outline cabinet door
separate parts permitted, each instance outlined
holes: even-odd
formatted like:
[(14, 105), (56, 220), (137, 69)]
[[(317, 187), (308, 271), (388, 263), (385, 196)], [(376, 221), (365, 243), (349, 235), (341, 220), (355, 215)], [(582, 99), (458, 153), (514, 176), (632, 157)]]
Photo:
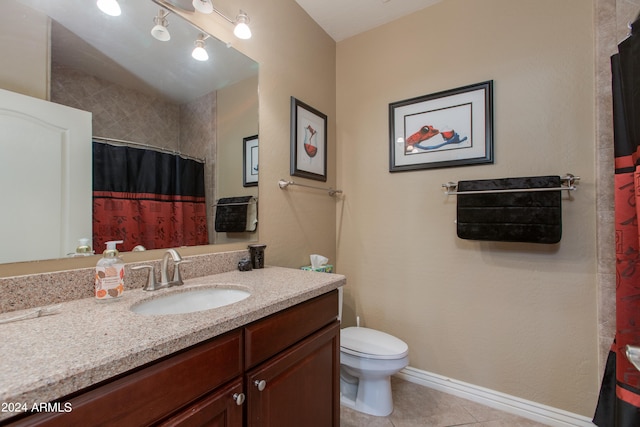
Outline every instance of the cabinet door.
[(238, 379), (205, 397), (195, 403), (189, 407), (166, 420), (158, 425), (165, 427), (194, 427), (198, 426), (219, 427), (242, 427), (242, 421), (244, 396), (242, 388), (242, 378)]
[(0, 209), (0, 234), (5, 242), (13, 242), (0, 247), (0, 263), (65, 257), (77, 247), (79, 237), (92, 236), (92, 182), (91, 178), (92, 172), (92, 113), (0, 89), (0, 144), (2, 151), (0, 158), (0, 182), (6, 183), (0, 192), (1, 199), (10, 201), (11, 209)]
[(245, 327), (245, 370), (252, 368), (265, 361), (319, 330), (335, 321), (338, 315), (338, 291), (335, 290), (299, 304), (253, 323)]
[(246, 376), (247, 406), (247, 426), (252, 427), (316, 427), (339, 426), (339, 322), (334, 322), (303, 341), (248, 372)]

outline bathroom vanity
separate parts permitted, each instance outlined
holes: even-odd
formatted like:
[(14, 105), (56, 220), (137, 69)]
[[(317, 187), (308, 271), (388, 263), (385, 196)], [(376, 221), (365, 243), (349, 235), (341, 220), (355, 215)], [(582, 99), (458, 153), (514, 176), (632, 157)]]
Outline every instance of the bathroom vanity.
[[(345, 283), (344, 276), (273, 267), (248, 272), (231, 272), (185, 281), (185, 288), (209, 286), (241, 287), (250, 291), (252, 295), (245, 300), (212, 310), (175, 315), (150, 316), (133, 313), (130, 307), (155, 295), (140, 290), (131, 291), (129, 301), (96, 306), (93, 301), (82, 300), (64, 303), (61, 314), (0, 326), (13, 334), (44, 321), (53, 325), (57, 315), (59, 328), (85, 317), (68, 343), (46, 340), (49, 353), (57, 347), (58, 356), (72, 359), (55, 364), (49, 378), (31, 377), (28, 371), (22, 380), (22, 386), (13, 384), (0, 385), (0, 400), (29, 403), (50, 402), (46, 412), (28, 415), (13, 413), (14, 417), (1, 419), (0, 424), (19, 425), (137, 425), (298, 426), (339, 426), (339, 333), (337, 288)], [(101, 328), (91, 336), (86, 334), (100, 322), (87, 320), (92, 314), (76, 312), (81, 307), (90, 308), (89, 302), (94, 304), (93, 317), (121, 311), (124, 337), (115, 332), (115, 341), (121, 341), (121, 361), (113, 360), (113, 366), (103, 362), (118, 353), (118, 349), (100, 344), (100, 340), (109, 330)], [(27, 361), (13, 360), (13, 370), (32, 365)], [(55, 359), (41, 354), (33, 357), (31, 362), (42, 363), (44, 358)], [(157, 297), (184, 289), (157, 290)], [(63, 349), (73, 340), (85, 342), (68, 350)], [(112, 348), (106, 360), (100, 353), (107, 347)], [(10, 374), (4, 363), (0, 367), (0, 375)], [(46, 375), (46, 367), (37, 367), (41, 375)], [(83, 346), (82, 355), (75, 353)], [(32, 343), (35, 351), (39, 344)]]

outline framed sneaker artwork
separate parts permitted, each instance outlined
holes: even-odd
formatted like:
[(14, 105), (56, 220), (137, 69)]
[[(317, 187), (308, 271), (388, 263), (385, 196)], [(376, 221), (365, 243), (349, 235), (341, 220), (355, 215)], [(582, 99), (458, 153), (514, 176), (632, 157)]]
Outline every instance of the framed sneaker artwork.
[(327, 181), (327, 116), (310, 106), (291, 96), (291, 146), (290, 175), (322, 181)]
[(390, 172), (493, 163), (493, 80), (400, 101), (389, 104), (389, 122)]

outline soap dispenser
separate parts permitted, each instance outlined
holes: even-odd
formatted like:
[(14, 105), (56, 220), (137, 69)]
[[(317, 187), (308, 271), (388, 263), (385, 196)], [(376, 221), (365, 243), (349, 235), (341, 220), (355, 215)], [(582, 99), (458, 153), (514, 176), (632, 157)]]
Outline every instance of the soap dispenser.
[(94, 254), (94, 251), (92, 249), (88, 238), (80, 238), (79, 241), (78, 245), (76, 248), (76, 252), (71, 255), (75, 257), (89, 256)]
[(124, 241), (108, 241), (106, 244), (106, 249), (103, 253), (103, 257), (99, 260), (96, 266), (95, 283), (95, 297), (97, 301), (112, 301), (121, 297), (124, 290), (124, 264), (115, 245), (120, 244)]

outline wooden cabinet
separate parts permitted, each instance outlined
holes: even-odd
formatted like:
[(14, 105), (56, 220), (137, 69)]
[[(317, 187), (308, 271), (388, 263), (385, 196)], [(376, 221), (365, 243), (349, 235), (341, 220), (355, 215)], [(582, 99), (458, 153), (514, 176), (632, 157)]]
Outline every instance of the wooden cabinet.
[(238, 427), (243, 425), (243, 405), (245, 397), (243, 390), (243, 383), (241, 377), (199, 400), (195, 403), (160, 423), (159, 426), (166, 427), (194, 427), (198, 426), (217, 427)]
[(242, 375), (242, 330), (236, 330), (169, 357), (73, 397), (63, 398), (60, 402), (71, 403), (71, 411), (66, 413), (38, 413), (16, 421), (15, 426), (45, 426), (84, 427), (100, 425), (109, 426), (143, 426), (159, 421), (229, 381)]
[(339, 324), (336, 322), (252, 370), (246, 374), (247, 414), (247, 425), (251, 427), (272, 427), (295, 426), (316, 427), (339, 426)]
[(159, 425), (165, 426), (268, 427), (320, 427), (339, 426), (339, 323), (337, 319), (338, 300), (337, 291), (332, 291), (138, 369), (111, 381), (59, 400), (71, 403), (72, 411), (67, 413), (42, 413), (9, 420), (11, 426), (130, 426)]
[(245, 356), (247, 407), (247, 427), (282, 427), (293, 426), (317, 427), (339, 426), (339, 323), (336, 319), (338, 303), (337, 290), (293, 307), (275, 315), (253, 323), (245, 328)]

